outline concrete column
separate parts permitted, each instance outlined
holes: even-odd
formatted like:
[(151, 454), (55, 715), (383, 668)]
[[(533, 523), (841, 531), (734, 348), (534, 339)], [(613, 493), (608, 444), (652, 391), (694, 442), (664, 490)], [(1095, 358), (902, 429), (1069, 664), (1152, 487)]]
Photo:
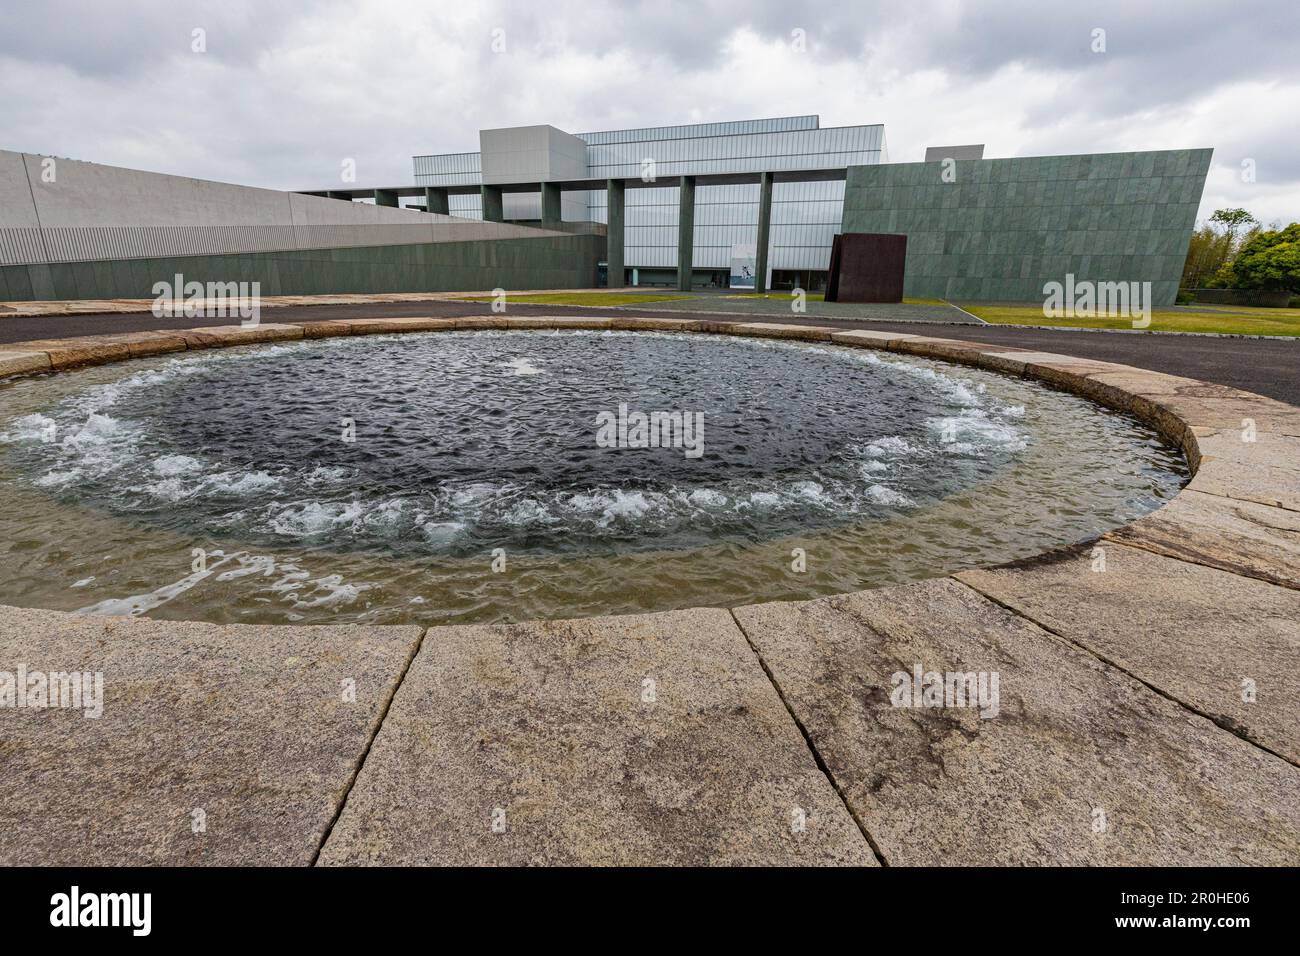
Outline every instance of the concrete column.
[(761, 294), (767, 292), (768, 250), (769, 252), (772, 189), (773, 179), (772, 172), (761, 172), (759, 210), (756, 245), (755, 278), (755, 292)]
[(481, 185), (482, 217), (484, 221), (499, 222), (504, 222), (502, 191), (498, 186)]
[(694, 204), (696, 180), (693, 176), (681, 176), (679, 187), (679, 225), (678, 248), (678, 290), (690, 292), (691, 288), (693, 257)]
[(609, 288), (623, 288), (625, 284), (624, 220), (625, 200), (625, 183), (621, 180), (609, 179), (607, 183), (607, 260), (608, 284)]
[(425, 199), (426, 211), (432, 213), (449, 214), (449, 203), (447, 190), (434, 187), (425, 187)]
[(396, 192), (391, 190), (375, 189), (374, 192), (375, 205), (390, 207), (398, 207), (400, 204), (398, 196)]
[(541, 200), (541, 218), (543, 227), (555, 223), (562, 222), (561, 191), (557, 184), (544, 182), (540, 184)]

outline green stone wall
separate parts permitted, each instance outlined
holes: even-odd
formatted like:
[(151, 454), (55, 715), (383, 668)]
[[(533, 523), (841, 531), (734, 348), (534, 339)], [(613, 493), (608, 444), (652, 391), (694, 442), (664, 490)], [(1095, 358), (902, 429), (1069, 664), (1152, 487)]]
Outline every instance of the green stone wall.
[(595, 286), (597, 262), (605, 256), (605, 237), (596, 235), (570, 235), (549, 237), (305, 250), (229, 255), (146, 258), (0, 267), (0, 300), (16, 301), (62, 299), (151, 298), (153, 283), (182, 274), (187, 282), (260, 282), (262, 295), (298, 295), (340, 293), (416, 292), (508, 289), (589, 288)]
[(849, 167), (841, 231), (908, 235), (904, 295), (964, 301), (1043, 301), (1043, 285), (1072, 273), (1077, 281), (1151, 281), (1153, 305), (1168, 305), (1174, 302), (1212, 153), (1208, 149), (955, 161), (955, 181), (944, 183), (942, 162)]

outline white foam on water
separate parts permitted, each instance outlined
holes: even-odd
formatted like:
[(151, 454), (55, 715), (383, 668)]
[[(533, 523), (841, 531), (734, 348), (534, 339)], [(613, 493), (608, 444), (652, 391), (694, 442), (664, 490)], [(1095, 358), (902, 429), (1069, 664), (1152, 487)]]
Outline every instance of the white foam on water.
[(311, 485), (325, 484), (326, 485), (343, 483), (354, 477), (354, 470), (339, 466), (318, 466), (305, 476), (305, 481)]
[[(203, 464), (185, 456), (165, 456), (152, 462), (153, 471), (170, 476), (130, 487), (130, 491), (162, 501), (175, 502), (199, 497), (220, 498), (262, 497), (281, 488), (282, 479), (266, 472), (220, 471), (202, 473)], [(197, 468), (190, 466), (187, 462), (196, 464)]]
[[(153, 590), (120, 598), (107, 599), (79, 609), (75, 613), (86, 615), (140, 616), (175, 599), (215, 575), (215, 580), (225, 582), (256, 575), (267, 577), (279, 573), (279, 579), (263, 587), (278, 596), (281, 601), (297, 609), (327, 607), (349, 604), (376, 585), (347, 583), (337, 573), (313, 579), (309, 572), (292, 563), (275, 561), (272, 557), (242, 551), (228, 554), (215, 550), (208, 553), (207, 567)], [(238, 566), (218, 574), (216, 570), (233, 562)]]
[(293, 538), (317, 536), (353, 524), (365, 511), (365, 504), (355, 499), (341, 502), (321, 502), (317, 501), (297, 502), (273, 506), (271, 514), (267, 516), (265, 527), (276, 534)]
[(895, 490), (879, 484), (873, 484), (867, 488), (866, 495), (869, 500), (877, 504), (889, 506), (904, 507), (912, 505), (913, 501), (907, 496)]
[(527, 498), (516, 502), (503, 513), (503, 519), (513, 526), (550, 525), (557, 523), (560, 519), (552, 513), (545, 504), (533, 498)]
[(235, 556), (239, 562), (239, 567), (223, 572), (217, 576), (216, 580), (223, 582), (239, 579), (255, 575), (270, 576), (276, 572), (277, 565), (274, 559), (269, 556), (242, 553)]
[(103, 446), (109, 444), (123, 444), (129, 440), (131, 427), (107, 414), (93, 412), (79, 426), (63, 429), (59, 444), (63, 449), (84, 454), (91, 450), (97, 451)]
[(887, 436), (871, 442), (861, 449), (861, 453), (873, 459), (888, 458), (897, 459), (911, 457), (917, 455), (917, 449), (905, 439), (900, 436)]
[(39, 487), (61, 490), (79, 481), (83, 474), (81, 469), (74, 468), (61, 471), (52, 470), (34, 480), (34, 484)]
[(209, 480), (216, 493), (239, 496), (263, 494), (281, 487), (281, 479), (264, 471), (254, 472), (225, 472), (210, 476)]
[(0, 432), (0, 440), (9, 443), (14, 443), (45, 440), (48, 435), (55, 434), (53, 430), (57, 427), (54, 419), (39, 413), (33, 413), (15, 419), (9, 422), (7, 431)]
[(155, 459), (152, 464), (154, 472), (164, 477), (174, 477), (182, 475), (193, 474), (202, 470), (204, 466), (202, 462), (195, 458), (189, 456), (176, 454), (178, 455), (165, 455)]
[(716, 508), (724, 506), (729, 498), (721, 492), (710, 488), (696, 488), (689, 493), (688, 501), (697, 507)]
[(454, 506), (459, 507), (469, 506), (482, 501), (492, 499), (505, 491), (509, 490), (507, 486), (494, 484), (489, 482), (479, 482), (458, 486), (450, 491), (450, 501)]
[[(194, 571), (177, 581), (160, 587), (151, 591), (119, 598), (107, 599), (77, 610), (76, 614), (116, 616), (140, 616), (176, 598), (212, 575), (217, 568), (233, 560), (234, 556), (223, 556), (211, 562), (203, 570)], [(221, 552), (211, 552), (210, 557), (216, 556)]]
[(422, 525), (421, 530), (427, 543), (436, 547), (444, 547), (451, 543), (467, 526), (462, 522), (450, 522), (429, 522)]
[(168, 478), (142, 487), (137, 490), (157, 500), (168, 502), (179, 502), (192, 496), (196, 486), (179, 478)]
[(529, 358), (523, 357), (518, 357), (501, 364), (502, 366), (511, 370), (514, 375), (519, 376), (541, 375), (543, 370), (534, 366)]
[(791, 487), (793, 494), (815, 502), (824, 503), (828, 501), (824, 485), (812, 480), (795, 481)]
[(581, 510), (600, 510), (600, 516), (597, 520), (597, 526), (606, 527), (617, 521), (635, 520), (644, 517), (662, 501), (662, 496), (651, 492), (639, 491), (628, 492), (621, 489), (614, 489), (609, 492), (592, 495), (575, 495), (569, 500)]
[[(1027, 447), (1027, 438), (1021, 431), (1010, 424), (993, 420), (980, 410), (972, 410), (962, 415), (928, 418), (925, 423), (927, 428), (939, 437), (941, 450), (955, 451), (955, 444), (961, 444), (969, 454), (979, 454), (987, 450), (1020, 451)], [(945, 437), (950, 438), (951, 442), (945, 442)]]
[(384, 537), (392, 537), (407, 520), (408, 500), (403, 498), (396, 498), (381, 501), (359, 514), (359, 522), (366, 530)]
[(299, 589), (285, 592), (287, 596), (292, 596), (294, 609), (307, 609), (352, 604), (363, 592), (373, 585), (357, 585), (344, 582), (341, 575), (335, 574), (311, 580)]

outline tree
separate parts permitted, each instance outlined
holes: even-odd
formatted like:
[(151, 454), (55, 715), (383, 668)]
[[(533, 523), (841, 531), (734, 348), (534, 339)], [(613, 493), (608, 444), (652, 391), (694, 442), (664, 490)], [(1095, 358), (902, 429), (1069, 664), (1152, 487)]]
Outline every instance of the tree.
[(1232, 259), (1233, 247), (1232, 238), (1225, 232), (1220, 232), (1205, 223), (1193, 232), (1189, 245), (1180, 287), (1184, 289), (1202, 288)]
[(1238, 229), (1247, 225), (1255, 225), (1259, 223), (1252, 214), (1243, 208), (1224, 208), (1215, 211), (1209, 222), (1222, 225), (1231, 241), (1235, 241)]
[[(1245, 208), (1223, 208), (1215, 211), (1206, 223), (1193, 232), (1179, 288), (1190, 289), (1225, 285), (1227, 281), (1225, 270), (1242, 244), (1259, 232), (1258, 220)], [(1239, 236), (1238, 232), (1244, 228), (1245, 232)], [(1216, 229), (1216, 225), (1222, 227), (1221, 231)]]
[(1231, 288), (1248, 289), (1300, 291), (1300, 223), (1292, 223), (1284, 229), (1259, 232), (1248, 239), (1232, 262), (1221, 269), (1218, 276)]

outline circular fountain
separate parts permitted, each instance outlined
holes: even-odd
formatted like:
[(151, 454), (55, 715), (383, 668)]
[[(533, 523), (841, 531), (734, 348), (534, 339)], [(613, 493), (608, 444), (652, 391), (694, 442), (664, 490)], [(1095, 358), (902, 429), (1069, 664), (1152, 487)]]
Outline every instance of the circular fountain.
[(1123, 525), (1172, 497), (1188, 476), (1182, 456), (1145, 424), (1038, 384), (944, 363), (819, 343), (643, 332), (495, 330), (326, 339), (165, 357), (10, 383), (0, 427), (0, 573), (10, 601), (62, 609), (214, 621), (436, 623), (552, 618), (799, 598), (913, 580), (1027, 556)]

